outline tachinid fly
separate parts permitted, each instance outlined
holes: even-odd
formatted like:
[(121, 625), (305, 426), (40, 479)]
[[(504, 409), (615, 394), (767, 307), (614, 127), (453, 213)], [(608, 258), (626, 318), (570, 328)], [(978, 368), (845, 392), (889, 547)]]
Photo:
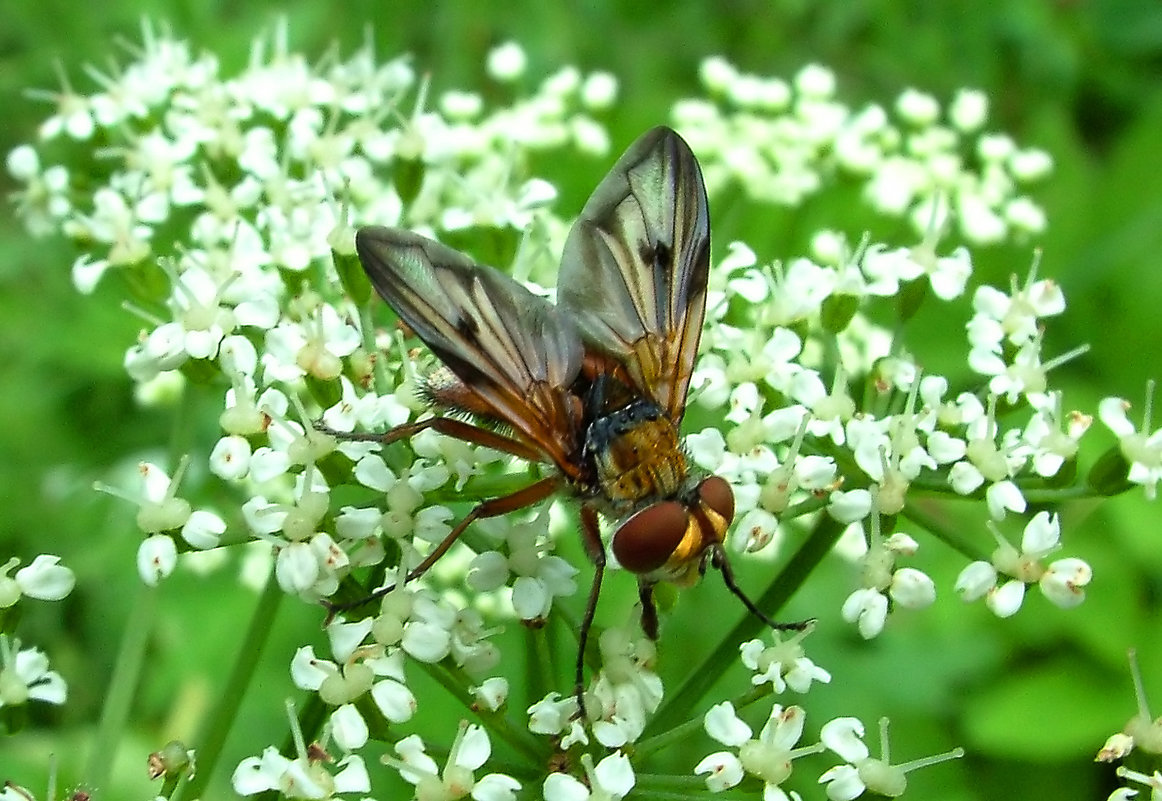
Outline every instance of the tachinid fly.
[(709, 565), (720, 570), (729, 589), (755, 614), (774, 629), (801, 629), (804, 623), (777, 624), (755, 607), (736, 585), (722, 544), (734, 513), (733, 491), (724, 479), (700, 472), (687, 458), (678, 435), (704, 318), (709, 260), (709, 215), (701, 169), (684, 139), (663, 126), (642, 135), (617, 162), (591, 196), (565, 242), (555, 304), (533, 294), (514, 279), (427, 238), (397, 228), (369, 227), (357, 231), (358, 256), (378, 293), (446, 366), (452, 375), (426, 387), (439, 415), (367, 437), (390, 443), (427, 429), (555, 467), (553, 474), (508, 495), (479, 503), (406, 578), (422, 576), (475, 519), (508, 514), (565, 490), (579, 501), (582, 540), (596, 570), (581, 629), (576, 678), (577, 699), (582, 702), (583, 657), (607, 560), (598, 518), (614, 523), (610, 547), (619, 564), (638, 575), (644, 632), (656, 639), (658, 623), (651, 592), (660, 580), (688, 587)]

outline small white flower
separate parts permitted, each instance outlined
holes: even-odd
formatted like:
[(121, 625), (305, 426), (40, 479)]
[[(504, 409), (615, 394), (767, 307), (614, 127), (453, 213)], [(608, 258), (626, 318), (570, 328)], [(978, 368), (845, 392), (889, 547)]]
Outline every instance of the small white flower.
[(563, 773), (550, 773), (543, 785), (543, 798), (547, 801), (621, 801), (634, 787), (636, 779), (628, 757), (619, 751), (604, 758), (594, 766), (591, 754), (582, 754), (581, 761), (588, 783), (583, 783), (573, 776)]
[(1057, 606), (1064, 608), (1071, 608), (1083, 603), (1085, 596), (1084, 588), (1092, 579), (1092, 570), (1086, 562), (1077, 558), (1066, 558), (1053, 562), (1039, 581), (1039, 585), (1045, 597)]
[(996, 483), (984, 491), (984, 500), (988, 503), (989, 513), (993, 520), (1004, 520), (1005, 512), (1015, 512), (1019, 514), (1025, 512), (1026, 503), (1024, 493), (1021, 493), (1020, 488), (1011, 481), (997, 481)]
[(31, 701), (39, 701), (59, 705), (66, 701), (67, 687), (60, 673), (50, 670), (47, 654), (35, 648), (20, 649), (20, 641), (10, 639), (5, 635), (0, 635), (0, 710), (24, 705)]
[(335, 763), (333, 776), (327, 769), (326, 763), (309, 759), (304, 755), (292, 760), (283, 756), (272, 746), (266, 748), (261, 757), (250, 757), (243, 760), (235, 770), (232, 779), (233, 790), (242, 795), (252, 795), (267, 791), (275, 791), (289, 798), (300, 799), (329, 799), (339, 793), (366, 793), (371, 791), (370, 780), (363, 762), (359, 756), (351, 754)]
[(588, 738), (576, 715), (578, 710), (576, 699), (573, 695), (562, 697), (558, 692), (550, 692), (546, 697), (529, 707), (529, 730), (534, 733), (541, 734), (556, 735), (569, 732), (562, 740), (562, 747), (567, 747), (569, 743), (576, 742), (588, 745)]
[(481, 727), (462, 720), (442, 771), (434, 760), (425, 753), (423, 744), (418, 736), (412, 735), (397, 743), (395, 747), (398, 758), (385, 755), (383, 761), (397, 769), (405, 780), (417, 787), (417, 792), (423, 792), (425, 798), (459, 799), (470, 795), (477, 801), (510, 801), (521, 788), (520, 782), (504, 774), (492, 773), (477, 779), (474, 774), (486, 763), (491, 753), (491, 746), (486, 731)]
[(1028, 234), (1040, 234), (1044, 232), (1048, 225), (1047, 215), (1042, 207), (1029, 198), (1023, 196), (1014, 198), (1005, 204), (1003, 210), (1003, 217), (1006, 223), (1014, 230)]
[(710, 791), (716, 793), (733, 787), (740, 783), (745, 775), (741, 762), (735, 754), (725, 751), (721, 751), (709, 755), (699, 762), (694, 769), (695, 774), (707, 774), (705, 779), (707, 787)]
[(974, 561), (965, 567), (958, 576), (954, 589), (967, 603), (981, 598), (995, 586), (997, 579), (997, 572), (991, 563), (984, 561)]
[(935, 585), (932, 579), (921, 571), (907, 567), (896, 570), (893, 574), (892, 581), (889, 593), (893, 601), (906, 608), (919, 609), (929, 606), (935, 601), (936, 593)]
[(190, 545), (199, 549), (208, 549), (217, 547), (221, 536), (226, 530), (226, 523), (219, 515), (203, 510), (194, 510), (181, 529), (181, 536)]
[(807, 96), (823, 98), (833, 96), (836, 85), (836, 79), (834, 74), (830, 69), (818, 64), (810, 64), (805, 66), (795, 75), (794, 84), (797, 91)]
[(888, 762), (887, 719), (880, 719), (880, 730), (882, 759), (873, 758), (862, 740), (865, 728), (857, 718), (837, 718), (823, 725), (820, 736), (823, 744), (849, 763), (833, 767), (820, 776), (819, 783), (827, 785), (826, 792), (830, 801), (850, 801), (868, 791), (878, 796), (895, 798), (904, 794), (907, 785), (906, 774), (911, 771), (962, 756), (963, 749), (957, 749), (938, 755), (915, 760), (899, 765)]
[(616, 99), (618, 90), (618, 82), (615, 76), (607, 72), (595, 72), (586, 77), (581, 90), (581, 98), (584, 105), (589, 108), (596, 110), (609, 108)]
[(867, 517), (871, 510), (872, 502), (871, 495), (866, 489), (858, 489), (845, 492), (839, 489), (829, 495), (828, 512), (838, 522), (847, 524), (857, 522)]
[(60, 557), (48, 554), (39, 554), (29, 565), (16, 571), (15, 575), (9, 578), (8, 573), (19, 564), (19, 560), (14, 557), (0, 568), (0, 609), (11, 606), (17, 602), (21, 596), (50, 601), (61, 600), (70, 594), (75, 585), (75, 575), (71, 569), (60, 565)]
[(155, 534), (144, 539), (137, 551), (137, 568), (143, 582), (150, 586), (156, 586), (162, 578), (169, 576), (176, 567), (177, 559), (177, 550), (176, 545), (172, 537), (162, 534)]
[(440, 106), (445, 115), (453, 119), (462, 120), (470, 120), (479, 116), (483, 109), (484, 103), (483, 99), (479, 94), (454, 90), (450, 90), (443, 93), (440, 98)]
[(308, 542), (293, 542), (278, 550), (276, 558), (276, 577), (280, 587), (287, 593), (298, 594), (305, 593), (311, 589), (320, 575), (319, 564)]
[(994, 614), (1001, 618), (1010, 617), (1018, 611), (1023, 601), (1026, 587), (1025, 583), (1016, 579), (1012, 579), (989, 590), (985, 598), (986, 605)]
[(982, 127), (987, 120), (988, 108), (988, 99), (986, 94), (980, 90), (962, 89), (955, 94), (948, 110), (949, 119), (956, 128), (963, 132), (970, 132), (975, 131)]
[(499, 81), (506, 82), (512, 82), (523, 74), (527, 65), (527, 59), (523, 48), (517, 43), (510, 41), (495, 48), (488, 54), (487, 63), (487, 70), (490, 76)]
[(1152, 500), (1156, 496), (1158, 483), (1162, 480), (1162, 428), (1150, 432), (1153, 394), (1153, 381), (1147, 385), (1144, 421), (1141, 433), (1129, 420), (1127, 414), (1130, 404), (1123, 399), (1114, 397), (1105, 398), (1099, 404), (1099, 418), (1119, 439), (1119, 447), (1123, 456), (1130, 465), (1126, 480), (1143, 486), (1147, 498)]
[(1031, 148), (1012, 152), (1009, 162), (1009, 167), (1014, 177), (1023, 182), (1033, 182), (1045, 178), (1053, 169), (1053, 159), (1046, 151)]
[(141, 496), (137, 500), (139, 507), (136, 520), (138, 526), (146, 533), (155, 533), (174, 530), (183, 526), (189, 520), (192, 510), (188, 502), (176, 496), (176, 491), (188, 460), (183, 459), (177, 470), (173, 480), (155, 464), (143, 462), (139, 464), (138, 469), (142, 482)]
[(226, 480), (239, 480), (245, 477), (249, 471), (252, 451), (249, 441), (245, 437), (236, 435), (232, 435), (220, 438), (215, 445), (210, 455), (209, 462), (210, 469), (216, 475)]
[(477, 703), (483, 708), (492, 711), (497, 711), (506, 703), (509, 693), (509, 685), (507, 679), (500, 677), (493, 677), (486, 680), (472, 691)]
[(1133, 749), (1134, 741), (1132, 736), (1119, 732), (1110, 736), (1097, 754), (1094, 761), (1112, 762), (1120, 760), (1127, 756)]
[(841, 615), (846, 622), (855, 623), (863, 639), (872, 639), (881, 632), (885, 623), (888, 609), (888, 598), (873, 588), (861, 588), (849, 595), (842, 606)]
[(550, 553), (551, 543), (548, 537), (548, 513), (541, 513), (530, 521), (507, 526), (504, 535), (507, 545), (507, 557), (497, 551), (485, 551), (473, 558), (466, 581), (469, 586), (482, 591), (499, 588), (508, 582), (510, 575), (517, 576), (512, 584), (511, 600), (514, 610), (522, 620), (536, 620), (545, 618), (551, 610), (553, 597), (573, 595), (576, 591), (576, 584), (573, 578), (577, 573), (577, 569), (561, 558)]
[(752, 735), (752, 730), (745, 722), (738, 718), (732, 704), (727, 700), (711, 707), (704, 716), (704, 726), (707, 732), (712, 738), (725, 745), (737, 747), (749, 740)]
[(699, 68), (699, 76), (704, 86), (713, 92), (725, 92), (737, 77), (737, 71), (727, 59), (721, 56), (710, 56), (703, 59)]
[(628, 622), (624, 626), (611, 627), (603, 631), (598, 641), (602, 657), (602, 669), (586, 693), (585, 707), (595, 739), (608, 748), (619, 748), (636, 740), (640, 737), (651, 714), (656, 711), (662, 700), (663, 690), (661, 682), (653, 668), (656, 657), (656, 645)]
[(774, 705), (767, 722), (757, 738), (752, 738), (751, 728), (736, 715), (732, 705), (728, 701), (711, 708), (705, 716), (704, 726), (710, 736), (725, 745), (739, 750), (737, 756), (729, 752), (718, 752), (705, 757), (695, 768), (695, 774), (706, 774), (707, 788), (715, 792), (737, 785), (746, 773), (757, 777), (764, 782), (764, 799), (787, 801), (791, 798), (780, 786), (793, 772), (793, 759), (822, 750), (822, 746), (795, 747), (802, 733), (805, 717), (803, 709), (797, 706), (785, 707)]
[(831, 750), (844, 759), (850, 762), (866, 759), (870, 753), (862, 740), (865, 730), (861, 721), (853, 717), (845, 717), (831, 720), (824, 724), (820, 732), (820, 738), (825, 747)]
[[(1060, 521), (1043, 510), (1030, 520), (1023, 533), (1021, 552), (1004, 539), (994, 525), (990, 524), (998, 544), (990, 562), (977, 561), (966, 566), (958, 578), (954, 589), (966, 602), (984, 597), (988, 607), (1001, 618), (1017, 613), (1023, 601), (1027, 584), (1036, 583), (1049, 601), (1063, 608), (1077, 607), (1084, 599), (1084, 588), (1092, 578), (1092, 569), (1082, 559), (1068, 558), (1057, 560), (1045, 567), (1044, 558), (1060, 548)], [(1002, 575), (1008, 578), (1002, 582)]]
[(405, 625), (403, 638), (401, 644), (405, 651), (414, 658), (420, 661), (432, 663), (438, 662), (450, 653), (452, 640), (450, 631), (442, 626), (434, 623), (421, 620), (412, 620)]
[(780, 632), (772, 632), (773, 645), (768, 646), (758, 639), (750, 640), (740, 646), (741, 660), (746, 667), (755, 672), (750, 681), (756, 686), (770, 681), (775, 692), (781, 692), (788, 687), (799, 693), (805, 693), (814, 681), (829, 683), (831, 675), (805, 655), (802, 643), (812, 629), (808, 628), (787, 636)]

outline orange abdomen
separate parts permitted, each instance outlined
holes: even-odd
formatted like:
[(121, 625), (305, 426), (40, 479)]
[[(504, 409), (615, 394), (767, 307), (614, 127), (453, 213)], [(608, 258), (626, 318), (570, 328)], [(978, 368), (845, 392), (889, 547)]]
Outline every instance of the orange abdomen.
[(598, 481), (604, 494), (613, 502), (631, 502), (651, 497), (671, 497), (677, 492), (686, 476), (687, 469), (685, 456), (680, 447), (677, 431), (667, 418), (660, 416), (652, 419), (639, 420), (614, 435), (594, 452), (594, 462), (597, 468)]

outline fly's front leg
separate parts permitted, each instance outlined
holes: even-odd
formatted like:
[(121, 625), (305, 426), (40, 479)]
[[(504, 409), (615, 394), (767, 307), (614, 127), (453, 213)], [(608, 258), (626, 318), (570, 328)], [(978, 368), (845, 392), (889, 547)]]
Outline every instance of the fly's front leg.
[(589, 595), (588, 601), (579, 634), (579, 644), (576, 665), (574, 690), (580, 716), (585, 717), (584, 695), (584, 661), (589, 635), (595, 616), (604, 571), (606, 563), (604, 545), (601, 539), (598, 516), (594, 507), (588, 504), (582, 504), (580, 513), (582, 538), (585, 549), (595, 566), (594, 576)]
[[(525, 487), (511, 494), (481, 502), (470, 511), (421, 562), (406, 575), (404, 582), (411, 581), (421, 576), (447, 552), (474, 520), (500, 516), (528, 507), (552, 495), (559, 487), (562, 479), (558, 476), (550, 476)], [(377, 590), (366, 597), (350, 603), (334, 604), (323, 602), (329, 610), (328, 622), (337, 613), (359, 607), (382, 597), (392, 590), (396, 584)]]
[[(385, 445), (404, 439), (408, 439), (428, 429), (470, 444), (486, 447), (516, 456), (530, 462), (543, 462), (544, 454), (522, 441), (464, 421), (446, 417), (433, 417), (401, 425), (384, 432), (339, 432), (320, 424), (316, 426), (318, 430), (342, 440), (378, 442)], [(424, 574), (454, 543), (474, 520), (503, 515), (531, 505), (549, 496), (560, 486), (560, 476), (551, 476), (508, 495), (479, 503), (420, 564), (406, 575), (404, 582), (413, 580)], [(323, 602), (329, 611), (327, 622), (337, 613), (359, 607), (382, 597), (393, 589), (395, 584), (380, 589), (354, 602), (342, 603)]]
[(404, 439), (408, 439), (425, 430), (431, 429), (441, 434), (472, 444), (487, 447), (516, 456), (530, 462), (542, 462), (545, 456), (538, 450), (519, 440), (461, 420), (443, 417), (434, 417), (401, 425), (384, 432), (339, 432), (322, 425), (316, 425), (317, 430), (343, 440), (378, 442), (385, 445)]
[(656, 641), (659, 635), (657, 610), (653, 595), (655, 583), (639, 578), (639, 599), (642, 607), (641, 618), (641, 629), (649, 639)]
[(814, 619), (792, 622), (778, 622), (773, 620), (754, 603), (742, 590), (736, 580), (725, 550), (721, 544), (715, 544), (709, 551), (711, 564), (719, 570), (729, 591), (739, 599), (750, 613), (763, 622), (770, 628), (777, 631), (802, 631), (815, 623)]

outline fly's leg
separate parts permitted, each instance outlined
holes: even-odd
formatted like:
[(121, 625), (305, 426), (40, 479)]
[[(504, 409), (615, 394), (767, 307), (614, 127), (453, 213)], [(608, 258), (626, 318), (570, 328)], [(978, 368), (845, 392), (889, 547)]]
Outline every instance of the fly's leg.
[(604, 546), (601, 539), (597, 511), (591, 506), (585, 503), (581, 507), (581, 532), (585, 549), (596, 567), (587, 605), (579, 633), (579, 643), (576, 664), (574, 693), (578, 706), (578, 713), (583, 719), (586, 715), (584, 701), (584, 659), (590, 633), (594, 619), (606, 562)]
[(648, 582), (639, 578), (639, 597), (642, 609), (641, 616), (641, 629), (649, 639), (656, 641), (659, 635), (657, 610), (653, 595), (654, 582)]
[[(473, 521), (507, 514), (532, 505), (552, 495), (559, 487), (562, 479), (558, 476), (550, 476), (507, 495), (485, 501), (475, 506), (423, 560), (405, 576), (404, 583), (411, 581), (423, 575), (440, 558), (445, 554)], [(366, 597), (353, 602), (339, 604), (324, 602), (329, 611), (327, 622), (337, 613), (356, 608), (382, 597), (394, 589), (395, 584), (377, 590)]]
[(427, 419), (401, 425), (384, 432), (340, 432), (321, 425), (316, 425), (317, 430), (342, 440), (379, 442), (386, 445), (402, 439), (408, 439), (425, 430), (431, 429), (439, 433), (468, 443), (487, 447), (516, 456), (530, 462), (542, 462), (545, 456), (538, 450), (519, 440), (458, 419), (443, 417), (433, 417)]

